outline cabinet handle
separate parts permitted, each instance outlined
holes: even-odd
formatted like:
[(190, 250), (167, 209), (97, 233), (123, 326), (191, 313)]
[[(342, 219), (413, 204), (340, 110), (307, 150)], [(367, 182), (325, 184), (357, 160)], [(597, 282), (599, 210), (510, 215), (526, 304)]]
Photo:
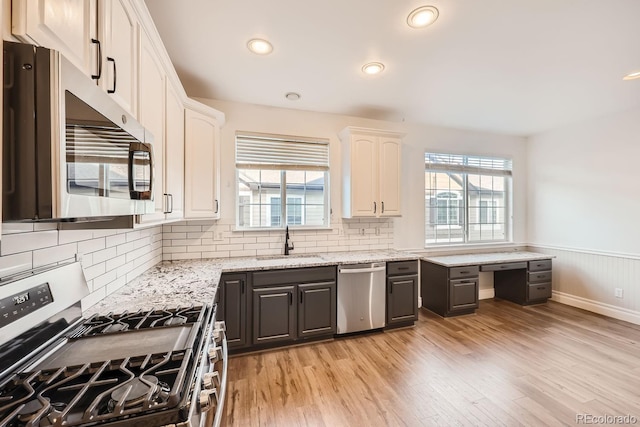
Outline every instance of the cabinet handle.
[(389, 283), (389, 294), (392, 294), (393, 292), (393, 284), (391, 283)]
[(289, 294), (289, 305), (293, 305), (293, 293), (291, 292), (287, 293)]
[(115, 59), (110, 57), (107, 57), (107, 61), (113, 63), (113, 85), (112, 89), (108, 89), (106, 93), (112, 94), (116, 92), (117, 76), (117, 68)]
[(215, 199), (215, 206), (216, 206), (214, 214), (215, 213), (219, 213), (219, 200), (217, 199)]
[(381, 213), (384, 213), (384, 203), (382, 200), (381, 205)]
[(173, 195), (169, 193), (170, 201), (170, 209), (169, 213), (173, 213), (173, 209), (174, 205), (173, 200)]
[(374, 204), (374, 208), (373, 213), (375, 214), (377, 210), (377, 205), (375, 201), (372, 203)]
[(240, 281), (241, 285), (241, 294), (244, 294), (245, 292), (245, 281), (243, 280)]
[(97, 44), (98, 48), (97, 61), (98, 73), (96, 74), (92, 74), (91, 77), (92, 79), (97, 80), (101, 78), (102, 70), (102, 58), (101, 47), (101, 43), (99, 40), (91, 38), (91, 43)]
[(398, 267), (398, 270), (407, 270), (410, 268), (408, 267)]
[(537, 290), (544, 290), (547, 288), (545, 287), (537, 287)]
[(301, 289), (300, 291), (300, 304), (303, 304), (303, 297), (304, 293)]
[(170, 213), (169, 208), (169, 194), (167, 193), (163, 193), (164, 201), (164, 205), (166, 208), (167, 209), (163, 209), (163, 213), (166, 214)]

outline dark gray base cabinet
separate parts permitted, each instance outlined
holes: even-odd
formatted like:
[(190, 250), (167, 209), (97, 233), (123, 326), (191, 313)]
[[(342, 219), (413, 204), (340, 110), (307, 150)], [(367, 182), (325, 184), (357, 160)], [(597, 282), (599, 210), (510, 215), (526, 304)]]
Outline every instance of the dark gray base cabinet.
[(216, 315), (217, 320), (224, 320), (226, 325), (226, 333), (228, 345), (230, 349), (242, 348), (247, 346), (250, 342), (247, 338), (247, 296), (248, 292), (247, 273), (228, 273), (221, 276), (218, 289), (218, 303)]
[(391, 262), (387, 263), (387, 299), (386, 306), (387, 308), (386, 321), (388, 327), (400, 326), (414, 323), (418, 318), (418, 260), (410, 261)]
[(252, 337), (252, 345), (259, 346), (281, 343), (291, 343), (309, 338), (324, 337), (332, 337), (336, 331), (336, 267), (313, 267), (294, 269), (264, 271), (252, 273), (252, 306), (251, 310), (253, 318)]
[(450, 267), (452, 268), (422, 260), (421, 265), (421, 284), (422, 306), (444, 317), (473, 313), (478, 306), (479, 266)]
[(497, 271), (494, 274), (494, 279), (495, 297), (511, 301), (521, 305), (528, 305), (544, 303), (552, 296), (552, 286), (551, 282), (552, 276), (552, 262), (549, 258), (548, 260), (530, 261), (524, 268), (519, 270)]

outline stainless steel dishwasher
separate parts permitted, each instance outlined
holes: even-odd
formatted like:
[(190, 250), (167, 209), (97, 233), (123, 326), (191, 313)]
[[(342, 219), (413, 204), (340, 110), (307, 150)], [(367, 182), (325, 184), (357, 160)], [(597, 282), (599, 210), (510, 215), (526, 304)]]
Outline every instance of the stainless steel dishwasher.
[(338, 270), (337, 295), (337, 334), (343, 334), (385, 327), (386, 311), (386, 262), (375, 263), (346, 265), (339, 265)]

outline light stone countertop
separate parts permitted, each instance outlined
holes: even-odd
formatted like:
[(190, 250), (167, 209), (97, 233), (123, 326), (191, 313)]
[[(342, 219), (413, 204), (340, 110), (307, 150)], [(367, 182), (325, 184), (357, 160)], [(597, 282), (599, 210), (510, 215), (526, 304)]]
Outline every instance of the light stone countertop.
[(148, 310), (169, 307), (209, 304), (214, 300), (221, 274), (227, 272), (235, 272), (293, 268), (389, 261), (419, 260), (419, 255), (396, 251), (364, 251), (362, 252), (344, 252), (268, 257), (251, 257), (243, 258), (164, 261), (153, 267), (114, 293), (84, 311), (84, 318), (97, 313), (105, 314), (111, 312), (118, 313), (126, 311)]
[(512, 252), (501, 252), (485, 253), (467, 254), (425, 257), (421, 257), (422, 260), (448, 267), (453, 267), (475, 265), (483, 265), (515, 262), (532, 261), (555, 258), (554, 256), (545, 254), (525, 251), (514, 251)]

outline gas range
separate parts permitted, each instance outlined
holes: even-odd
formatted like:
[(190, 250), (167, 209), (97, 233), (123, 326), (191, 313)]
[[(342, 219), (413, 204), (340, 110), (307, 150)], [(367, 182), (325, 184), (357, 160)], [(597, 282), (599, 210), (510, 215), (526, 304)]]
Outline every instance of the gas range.
[(227, 349), (223, 322), (215, 322), (215, 305), (206, 303), (189, 307), (160, 308), (146, 311), (100, 314), (84, 319), (79, 316), (79, 301), (88, 291), (79, 263), (73, 263), (55, 269), (32, 273), (14, 280), (0, 282), (0, 426), (186, 426), (220, 425), (226, 387)]

